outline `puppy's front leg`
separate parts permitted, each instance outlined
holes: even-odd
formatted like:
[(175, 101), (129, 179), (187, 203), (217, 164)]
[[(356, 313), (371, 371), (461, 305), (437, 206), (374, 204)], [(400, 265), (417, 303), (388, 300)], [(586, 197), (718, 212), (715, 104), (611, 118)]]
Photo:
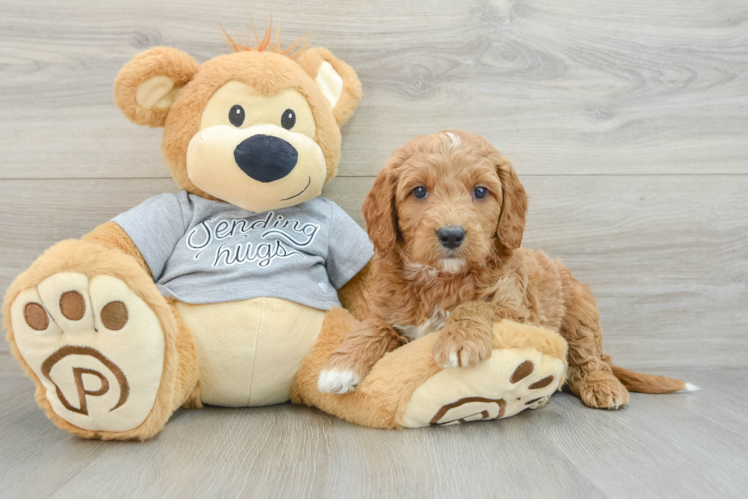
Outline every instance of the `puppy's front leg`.
[(457, 306), (446, 321), (433, 348), (434, 358), (437, 363), (444, 367), (465, 367), (478, 363), (487, 359), (491, 356), (493, 339), (493, 325), (495, 321), (496, 313), (493, 304), (482, 301), (472, 301)]
[(401, 336), (387, 323), (379, 319), (371, 318), (360, 323), (348, 333), (338, 348), (332, 352), (330, 358), (321, 372), (318, 381), (318, 390), (322, 392), (338, 394), (353, 392), (355, 388), (369, 372), (375, 363), (387, 353), (406, 343), (407, 339)]

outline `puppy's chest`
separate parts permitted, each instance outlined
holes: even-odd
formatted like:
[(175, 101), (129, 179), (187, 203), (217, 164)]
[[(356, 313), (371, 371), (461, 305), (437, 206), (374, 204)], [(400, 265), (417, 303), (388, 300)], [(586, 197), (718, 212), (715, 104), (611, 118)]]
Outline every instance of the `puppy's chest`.
[(416, 340), (430, 333), (440, 330), (444, 325), (450, 313), (439, 308), (435, 308), (431, 317), (427, 318), (425, 321), (417, 322), (420, 324), (394, 324), (393, 327), (396, 331), (407, 338), (411, 341)]

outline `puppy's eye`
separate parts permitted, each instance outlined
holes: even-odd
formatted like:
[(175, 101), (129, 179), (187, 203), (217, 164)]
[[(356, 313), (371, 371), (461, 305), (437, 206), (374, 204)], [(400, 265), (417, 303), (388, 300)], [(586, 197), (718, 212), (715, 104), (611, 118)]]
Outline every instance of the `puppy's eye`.
[(416, 198), (421, 199), (426, 199), (428, 195), (428, 191), (425, 187), (421, 186), (417, 186), (419, 187), (414, 188), (413, 193)]
[(242, 106), (238, 105), (234, 105), (231, 109), (229, 113), (229, 119), (230, 123), (236, 127), (240, 127), (243, 123), (245, 119), (245, 112)]
[(473, 197), (476, 199), (484, 199), (488, 194), (488, 189), (484, 187), (476, 187), (473, 192)]
[(296, 117), (295, 112), (291, 109), (286, 109), (283, 114), (281, 119), (281, 123), (282, 127), (288, 130), (292, 129), (294, 126), (296, 121)]

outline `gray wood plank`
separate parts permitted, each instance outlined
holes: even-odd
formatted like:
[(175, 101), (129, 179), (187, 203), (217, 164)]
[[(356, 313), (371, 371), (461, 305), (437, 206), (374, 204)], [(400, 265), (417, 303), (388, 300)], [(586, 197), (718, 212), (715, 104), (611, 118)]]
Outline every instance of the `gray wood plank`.
[[(602, 493), (557, 451), (544, 446), (542, 434), (512, 433), (502, 428), (492, 429), (490, 440), (482, 428), (442, 432), (432, 429), (417, 430), (401, 435), (393, 432), (360, 428), (305, 408), (284, 406), (248, 410), (227, 410), (211, 409), (196, 416), (188, 425), (206, 429), (199, 438), (200, 455), (185, 453), (167, 445), (171, 453), (143, 462), (144, 450), (140, 447), (127, 447), (118, 456), (100, 457), (54, 495), (68, 497), (85, 490), (93, 496), (104, 496), (113, 489), (124, 496), (164, 496), (317, 497), (339, 498), (368, 496), (435, 497), (536, 496), (598, 496)], [(130, 470), (130, 474), (118, 476), (114, 484), (100, 482), (101, 475), (121, 468), (124, 463)], [(159, 438), (159, 448), (188, 430), (183, 427)], [(192, 478), (188, 485), (175, 481), (165, 481), (156, 486), (151, 478), (170, 477)], [(526, 462), (519, 463), (506, 452), (513, 449), (522, 450)], [(553, 481), (537, 480), (537, 469), (545, 470)], [(451, 458), (470, 471), (450, 466)], [(218, 462), (225, 464), (218, 470), (210, 464)], [(525, 425), (536, 426), (537, 420)], [(157, 448), (146, 442), (145, 447)]]
[(748, 60), (747, 3), (736, 1), (683, 2), (679, 0), (611, 2), (508, 2), (432, 0), (429, 4), (384, 0), (353, 4), (333, 0), (236, 2), (232, 0), (163, 2), (71, 1), (42, 0), (33, 2), (2, 2), (0, 21), (0, 107), (1, 178), (167, 177), (168, 173), (159, 155), (160, 131), (129, 125), (112, 103), (112, 80), (121, 66), (137, 53), (154, 45), (170, 45), (189, 51), (201, 62), (227, 50), (218, 23), (240, 38), (249, 30), (251, 18), (258, 26), (271, 17), (282, 24), (286, 44), (312, 30), (314, 44), (328, 47), (359, 71), (365, 93), (359, 110), (345, 130), (342, 175), (374, 175), (394, 149), (415, 136), (447, 128), (462, 128), (486, 136), (528, 174), (631, 173), (748, 173)]
[[(693, 393), (679, 393), (661, 397), (649, 395), (633, 394), (628, 408), (621, 412), (587, 411), (574, 412), (574, 418), (565, 418), (557, 427), (547, 429), (549, 438), (568, 459), (573, 460), (595, 486), (613, 498), (672, 497), (745, 497), (748, 466), (748, 434), (741, 422), (748, 407), (744, 401), (736, 404), (735, 409), (743, 414), (735, 420), (725, 420), (722, 409), (729, 397), (727, 390), (741, 394), (748, 390), (745, 370), (712, 372), (689, 372), (687, 377), (704, 381), (704, 390)], [(573, 407), (579, 407), (582, 403), (570, 398), (558, 398), (555, 402), (558, 413), (567, 416)], [(667, 478), (678, 478), (676, 487)], [(665, 372), (676, 377), (678, 372)]]
[(6, 498), (21, 497), (48, 497), (108, 448), (104, 443), (92, 441), (86, 442), (64, 432), (52, 425), (35, 403), (33, 385), (30, 380), (19, 378), (1, 378), (0, 383), (4, 400), (10, 405), (8, 409), (0, 413), (0, 441), (4, 444), (0, 449), (0, 497)]
[[(650, 370), (668, 367), (743, 367), (748, 353), (748, 294), (745, 283), (748, 272), (748, 218), (748, 177), (714, 176), (707, 185), (702, 176), (561, 176), (539, 177), (521, 177), (531, 197), (525, 246), (544, 249), (549, 255), (561, 258), (580, 280), (590, 284), (601, 307), (606, 349), (621, 366)], [(10, 281), (48, 247), (62, 239), (79, 237), (90, 229), (155, 194), (175, 189), (172, 180), (133, 179), (129, 180), (44, 180), (0, 181), (0, 194), (12, 216), (0, 218), (0, 256), (0, 289), (6, 288)], [(361, 223), (360, 205), (371, 184), (372, 178), (336, 178), (324, 192)], [(0, 353), (8, 346), (1, 344)]]
[[(440, 497), (742, 497), (748, 489), (746, 459), (748, 403), (733, 396), (745, 392), (747, 370), (688, 371), (688, 378), (705, 381), (703, 392), (668, 395), (635, 395), (627, 408), (613, 413), (585, 408), (571, 394), (557, 394), (545, 408), (497, 422), (470, 424), (445, 428), (402, 431), (382, 431), (357, 427), (312, 409), (287, 405), (250, 409), (208, 409), (178, 412), (160, 435), (145, 443), (103, 443), (77, 439), (54, 427), (33, 404), (31, 382), (21, 379), (0, 378), (0, 395), (13, 403), (13, 410), (0, 413), (0, 475), (0, 496), (109, 497)], [(735, 421), (725, 422), (724, 410), (729, 405)]]
[[(5, 340), (4, 336), (0, 343), (0, 377), (15, 378), (20, 378), (25, 376), (20, 366), (13, 357), (9, 351), (9, 347)], [(2, 333), (4, 334), (7, 332), (3, 331)]]

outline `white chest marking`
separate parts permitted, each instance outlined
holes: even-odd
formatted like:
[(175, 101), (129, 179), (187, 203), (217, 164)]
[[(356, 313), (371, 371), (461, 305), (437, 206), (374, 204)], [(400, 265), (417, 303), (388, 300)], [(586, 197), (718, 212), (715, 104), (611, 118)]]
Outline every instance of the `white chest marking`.
[(446, 320), (450, 313), (448, 312), (436, 309), (431, 317), (427, 321), (420, 325), (393, 325), (393, 328), (411, 341), (416, 340), (430, 333), (440, 330), (444, 325)]

